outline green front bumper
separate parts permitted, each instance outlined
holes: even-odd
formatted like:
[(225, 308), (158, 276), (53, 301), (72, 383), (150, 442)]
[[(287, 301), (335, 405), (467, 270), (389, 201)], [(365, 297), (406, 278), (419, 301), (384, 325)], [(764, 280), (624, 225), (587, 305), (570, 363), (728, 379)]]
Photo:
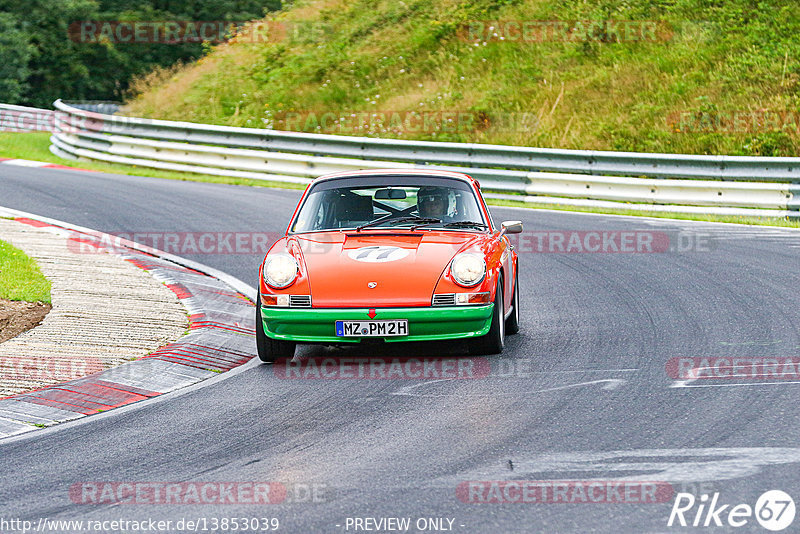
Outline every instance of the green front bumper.
[[(377, 308), (374, 320), (408, 319), (409, 335), (381, 338), (388, 342), (425, 341), (478, 337), (487, 334), (490, 328), (494, 303), (482, 306)], [(268, 337), (275, 339), (302, 342), (357, 343), (363, 338), (339, 337), (335, 335), (335, 322), (339, 320), (354, 320), (363, 321), (370, 320), (368, 308), (325, 308), (317, 309), (283, 308), (261, 307), (264, 331)]]

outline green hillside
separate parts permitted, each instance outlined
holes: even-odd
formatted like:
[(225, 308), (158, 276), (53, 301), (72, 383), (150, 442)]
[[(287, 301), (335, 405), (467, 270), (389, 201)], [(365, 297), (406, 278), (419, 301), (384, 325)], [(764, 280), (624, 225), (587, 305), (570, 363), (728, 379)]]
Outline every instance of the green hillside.
[[(800, 154), (800, 5), (794, 0), (634, 0), (623, 1), (587, 0), (564, 4), (550, 1), (359, 0), (303, 0), (289, 5), (267, 20), (268, 37), (253, 38), (257, 31), (214, 48), (198, 62), (177, 69), (157, 71), (133, 85), (138, 93), (128, 104), (129, 114), (216, 124), (352, 134), (375, 136), (584, 149), (781, 156)], [(368, 119), (372, 113), (383, 113), (386, 122)]]

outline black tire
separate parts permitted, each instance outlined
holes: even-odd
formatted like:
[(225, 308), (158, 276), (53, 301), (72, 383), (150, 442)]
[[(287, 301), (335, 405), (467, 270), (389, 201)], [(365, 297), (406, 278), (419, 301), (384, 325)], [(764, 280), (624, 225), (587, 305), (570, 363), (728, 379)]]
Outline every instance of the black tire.
[(472, 340), (469, 345), (469, 350), (472, 355), (483, 355), (500, 354), (504, 348), (505, 320), (503, 310), (503, 279), (501, 275), (498, 280), (491, 325), (488, 333), (482, 337)]
[(518, 271), (515, 276), (514, 291), (512, 302), (513, 311), (510, 316), (506, 319), (505, 326), (505, 331), (506, 335), (513, 335), (519, 333), (519, 294)]
[(267, 363), (273, 363), (279, 358), (291, 359), (294, 355), (296, 344), (295, 342), (271, 339), (265, 334), (261, 314), (261, 299), (259, 293), (256, 303), (256, 322), (255, 326), (256, 336), (256, 343), (258, 356), (261, 361)]

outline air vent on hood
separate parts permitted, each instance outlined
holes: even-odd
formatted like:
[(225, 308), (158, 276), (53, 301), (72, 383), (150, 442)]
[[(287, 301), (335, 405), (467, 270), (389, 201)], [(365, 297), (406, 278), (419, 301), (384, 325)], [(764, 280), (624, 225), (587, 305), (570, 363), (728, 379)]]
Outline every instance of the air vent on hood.
[(290, 307), (311, 307), (311, 295), (290, 295), (289, 299), (289, 303)]
[(455, 294), (434, 294), (432, 304), (434, 306), (451, 306), (455, 305), (456, 298)]

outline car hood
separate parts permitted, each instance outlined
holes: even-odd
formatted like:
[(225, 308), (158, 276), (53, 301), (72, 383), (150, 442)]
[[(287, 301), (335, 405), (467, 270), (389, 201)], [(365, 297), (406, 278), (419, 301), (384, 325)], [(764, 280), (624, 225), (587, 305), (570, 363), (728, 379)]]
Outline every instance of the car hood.
[(302, 251), (311, 291), (313, 307), (364, 307), (429, 306), (436, 286), (449, 261), (462, 249), (481, 239), (481, 234), (462, 232), (433, 231), (411, 232), (360, 232), (350, 231), (294, 235), (290, 239), (296, 241)]

